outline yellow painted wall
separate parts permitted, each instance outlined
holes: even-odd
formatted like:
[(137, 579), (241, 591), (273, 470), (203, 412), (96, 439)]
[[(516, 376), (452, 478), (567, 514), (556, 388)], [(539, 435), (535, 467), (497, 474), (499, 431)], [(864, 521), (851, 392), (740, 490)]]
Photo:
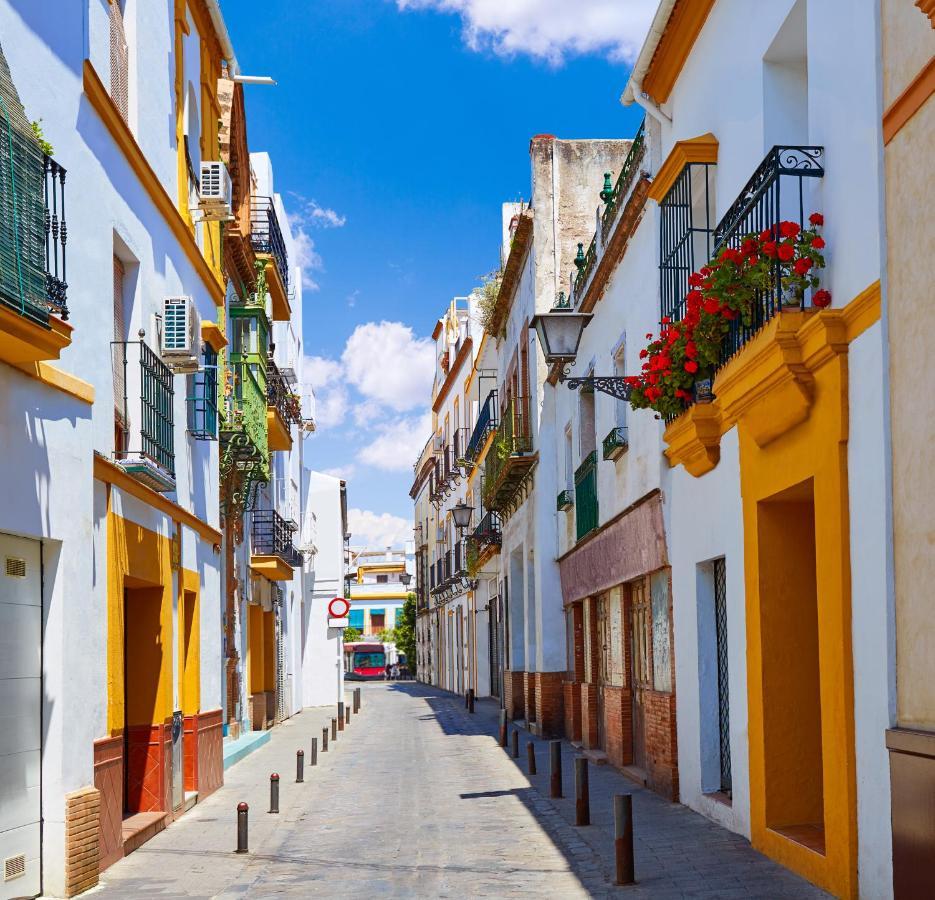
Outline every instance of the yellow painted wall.
[(259, 605), (248, 604), (248, 660), (249, 694), (265, 692), (264, 637), (263, 609)]
[(179, 664), (180, 706), (184, 715), (192, 715), (200, 711), (200, 581), (197, 573), (189, 570), (182, 570), (178, 619), (179, 625)]
[[(818, 318), (801, 328), (810, 332), (801, 356), (814, 377), (807, 419), (760, 447), (747, 424), (745, 412), (739, 419), (741, 490), (743, 499), (747, 628), (751, 828), (753, 846), (842, 898), (857, 896), (856, 793), (850, 600), (850, 573), (846, 443), (848, 431), (847, 357), (840, 343), (843, 330), (829, 332)], [(807, 816), (808, 810), (795, 809), (792, 800), (780, 801), (776, 790), (766, 790), (786, 756), (791, 763), (795, 754), (806, 751), (815, 759), (815, 747), (800, 748), (778, 729), (774, 703), (791, 715), (788, 692), (813, 690), (815, 674), (798, 668), (795, 650), (786, 655), (763, 651), (772, 634), (795, 640), (795, 622), (776, 620), (775, 607), (795, 587), (806, 590), (811, 574), (787, 572), (785, 581), (774, 574), (801, 555), (803, 535), (793, 533), (797, 518), (792, 509), (784, 516), (760, 516), (760, 504), (789, 489), (810, 482), (814, 485), (815, 587), (819, 641), (817, 650), (820, 686), (821, 786), (823, 797), (826, 853), (821, 855), (777, 833), (768, 826), (784, 816)], [(782, 390), (758, 391), (757, 385), (770, 382), (762, 368), (750, 367), (748, 385), (734, 385), (737, 395), (759, 395), (748, 414), (759, 424), (783, 419), (783, 411), (769, 407), (787, 402), (788, 394)], [(802, 656), (815, 649), (801, 633), (799, 646)], [(788, 360), (788, 354), (766, 354), (763, 359)], [(791, 671), (788, 680), (782, 677), (783, 666)], [(734, 363), (744, 366), (743, 352)], [(777, 805), (768, 809), (767, 796)], [(808, 596), (798, 601), (807, 607)]]
[[(107, 533), (108, 610), (107, 621), (107, 668), (108, 729), (113, 736), (123, 730), (126, 712), (130, 724), (158, 724), (171, 717), (173, 701), (172, 679), (173, 587), (170, 540), (111, 512), (108, 495)], [(126, 675), (134, 695), (125, 698), (125, 671), (124, 634), (126, 628)], [(125, 621), (124, 590), (128, 592)]]
[(264, 668), (263, 673), (264, 687), (265, 691), (274, 691), (276, 686), (275, 628), (274, 611), (263, 612), (263, 641), (264, 647), (263, 654)]

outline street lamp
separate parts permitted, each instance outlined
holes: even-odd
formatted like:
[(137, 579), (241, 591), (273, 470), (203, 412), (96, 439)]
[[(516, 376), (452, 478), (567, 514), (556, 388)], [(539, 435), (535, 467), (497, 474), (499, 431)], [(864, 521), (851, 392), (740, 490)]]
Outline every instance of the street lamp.
[(408, 587), (412, 580), (412, 576), (410, 572), (405, 572), (401, 574), (399, 579), (404, 587)]
[(473, 512), (473, 507), (462, 501), (455, 505), (451, 510), (454, 521), (457, 528), (462, 531), (469, 527)]
[(568, 307), (557, 305), (550, 312), (534, 315), (529, 327), (535, 330), (548, 365), (559, 363), (559, 382), (566, 382), (570, 389), (587, 386), (626, 401), (630, 395), (630, 387), (624, 376), (591, 376), (567, 378), (569, 369), (574, 365), (583, 331), (593, 317), (592, 313), (579, 313)]

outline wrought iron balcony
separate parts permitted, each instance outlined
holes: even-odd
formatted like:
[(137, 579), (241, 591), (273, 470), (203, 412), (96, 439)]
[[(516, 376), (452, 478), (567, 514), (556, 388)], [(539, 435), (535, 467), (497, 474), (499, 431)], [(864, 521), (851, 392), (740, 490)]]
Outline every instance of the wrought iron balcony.
[(603, 460), (609, 460), (616, 459), (628, 449), (628, 431), (627, 426), (618, 426), (611, 429), (602, 442)]
[[(808, 227), (807, 217), (813, 211), (806, 179), (823, 178), (823, 146), (774, 146), (766, 156), (713, 231), (714, 256), (724, 247), (739, 247), (745, 237), (776, 227), (783, 221), (794, 221), (802, 228)], [(780, 264), (777, 259), (772, 265), (770, 286), (758, 294), (754, 300), (750, 325), (746, 327), (739, 318), (732, 321), (722, 349), (722, 365), (763, 327), (782, 307), (784, 303)]]
[(597, 263), (598, 256), (597, 247), (597, 234), (595, 233), (591, 240), (586, 252), (582, 252), (583, 244), (579, 244), (579, 252), (575, 262), (578, 270), (574, 280), (573, 293), (575, 298), (579, 298), (590, 278)]
[(303, 421), (301, 399), (298, 395), (293, 392), (290, 385), (273, 360), (269, 359), (267, 365), (266, 385), (268, 406), (276, 410), (287, 427), (292, 424), (301, 425)]
[(575, 501), (576, 539), (580, 540), (596, 528), (599, 523), (599, 510), (597, 488), (597, 462), (596, 451), (592, 451), (577, 469), (574, 476), (575, 484)]
[(114, 454), (116, 462), (131, 476), (157, 491), (168, 492), (175, 490), (174, 450), (173, 373), (160, 358), (141, 338), (138, 342), (112, 342), (114, 370), (122, 381), (123, 395), (115, 397), (122, 438)]
[(476, 460), (488, 437), (497, 427), (499, 423), (498, 391), (495, 389), (490, 391), (480, 408), (477, 421), (465, 448), (464, 457), (467, 461), (472, 463)]
[(218, 381), (217, 354), (213, 352), (205, 353), (205, 359), (202, 371), (194, 375), (188, 377), (189, 394), (186, 401), (189, 433), (197, 440), (216, 440), (218, 436)]
[(0, 303), (48, 329), (51, 314), (68, 320), (66, 258), (67, 226), (65, 216), (65, 188), (66, 170), (49, 156), (42, 153), (31, 134), (27, 136), (12, 128), (0, 147), (0, 164), (15, 175), (16, 183), (0, 185), (0, 220), (7, 219), (0, 231)]
[(252, 515), (251, 538), (252, 554), (256, 556), (276, 556), (292, 568), (299, 568), (302, 563), (302, 557), (293, 544), (294, 526), (273, 509), (255, 510)]
[(267, 254), (273, 258), (285, 291), (289, 293), (289, 272), (287, 251), (272, 197), (254, 195), (251, 199), (251, 246), (256, 253)]
[(565, 511), (571, 508), (574, 504), (574, 491), (566, 489), (559, 492), (557, 496), (556, 505), (557, 511)]
[(470, 540), (479, 555), (488, 547), (494, 546), (499, 547), (502, 542), (502, 529), (499, 515), (493, 511), (487, 511), (471, 534)]
[(226, 438), (231, 439), (236, 434), (242, 434), (249, 443), (250, 449), (243, 445), (244, 455), (252, 455), (263, 461), (268, 460), (267, 433), (267, 403), (264, 389), (261, 385), (260, 379), (264, 377), (258, 364), (234, 360), (229, 365), (229, 383), (226, 388), (225, 407), (223, 430)]
[(511, 507), (536, 461), (533, 454), (528, 417), (528, 399), (523, 397), (510, 401), (501, 418), (491, 450), (486, 456), (483, 495), (484, 504), (487, 509), (502, 513)]
[(645, 125), (645, 119), (641, 124), (633, 140), (629, 151), (613, 188), (611, 196), (607, 201), (601, 217), (600, 229), (603, 243), (607, 242), (616, 221), (627, 200), (641, 170), (646, 156)]

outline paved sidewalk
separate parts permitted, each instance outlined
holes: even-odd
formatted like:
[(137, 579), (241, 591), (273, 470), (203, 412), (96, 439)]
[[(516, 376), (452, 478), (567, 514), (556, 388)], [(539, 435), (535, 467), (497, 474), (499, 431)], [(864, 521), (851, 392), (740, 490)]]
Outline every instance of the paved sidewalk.
[[(753, 850), (748, 842), (687, 809), (641, 789), (608, 766), (590, 767), (591, 827), (575, 828), (571, 746), (564, 744), (565, 800), (548, 800), (548, 744), (521, 732), (521, 756), (515, 762), (495, 741), (497, 708), (491, 703), (479, 703), (474, 717), (465, 712), (462, 699), (421, 685), (400, 682), (363, 685), (363, 709), (315, 768), (306, 770), (306, 784), (295, 785), (295, 753), (331, 718), (331, 710), (308, 710), (273, 731), (272, 742), (226, 772), (226, 785), (163, 833), (103, 874), (104, 886), (94, 892), (105, 898), (220, 898), (226, 900), (283, 897), (498, 897), (807, 898), (827, 896)], [(633, 793), (638, 886), (613, 888), (612, 794)], [(251, 805), (250, 855), (235, 856), (235, 806), (243, 798)], [(269, 772), (281, 774), (281, 815), (267, 815)], [(539, 776), (526, 775), (526, 742), (536, 743)]]

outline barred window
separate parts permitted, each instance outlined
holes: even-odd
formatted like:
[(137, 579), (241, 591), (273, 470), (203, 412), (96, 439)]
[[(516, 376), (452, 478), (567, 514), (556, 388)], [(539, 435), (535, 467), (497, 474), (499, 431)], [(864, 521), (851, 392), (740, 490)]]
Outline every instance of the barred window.
[(685, 311), (685, 299), (690, 274), (708, 262), (712, 252), (712, 233), (716, 225), (714, 167), (713, 163), (689, 163), (684, 168), (660, 204), (660, 279), (661, 317), (669, 317), (674, 321), (681, 320)]

